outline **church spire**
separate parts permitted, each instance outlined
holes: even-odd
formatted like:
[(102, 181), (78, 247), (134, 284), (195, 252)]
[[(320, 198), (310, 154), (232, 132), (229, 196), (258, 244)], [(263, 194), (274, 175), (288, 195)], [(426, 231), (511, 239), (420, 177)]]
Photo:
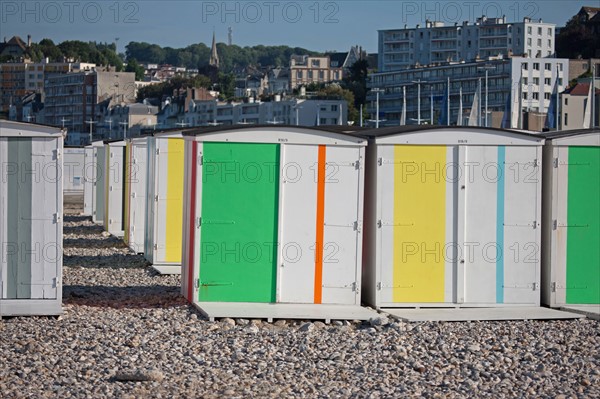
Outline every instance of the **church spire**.
[(211, 53), (209, 63), (209, 65), (214, 67), (219, 68), (219, 59), (217, 51), (216, 42), (215, 32), (213, 30), (213, 35)]

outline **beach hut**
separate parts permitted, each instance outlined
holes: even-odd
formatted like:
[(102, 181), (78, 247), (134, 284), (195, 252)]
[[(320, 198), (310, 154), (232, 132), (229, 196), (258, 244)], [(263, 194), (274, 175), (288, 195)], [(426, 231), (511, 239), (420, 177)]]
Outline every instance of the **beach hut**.
[(0, 205), (0, 316), (35, 315), (57, 315), (62, 313), (62, 271), (63, 187), (62, 174), (63, 152), (63, 132), (60, 128), (24, 123), (0, 120)]
[(85, 159), (85, 150), (81, 147), (69, 147), (64, 148), (63, 171), (63, 189), (65, 195), (80, 196), (84, 194), (84, 176), (83, 172)]
[(95, 164), (93, 180), (93, 194), (92, 217), (92, 222), (102, 225), (104, 222), (105, 208), (106, 176), (106, 150), (103, 142), (99, 142), (93, 145), (95, 152)]
[(126, 140), (126, 169), (125, 202), (124, 206), (125, 212), (124, 240), (131, 250), (137, 253), (144, 253), (144, 245), (146, 218), (147, 164), (147, 137), (140, 137)]
[(456, 126), (400, 126), (371, 130), (365, 133), (369, 138), (366, 169), (365, 234), (363, 269), (363, 301), (377, 308), (468, 307), (540, 307), (540, 280), (541, 164), (543, 137), (493, 128)]
[(99, 146), (103, 146), (103, 141), (98, 141), (89, 145), (84, 148), (84, 162), (83, 175), (84, 197), (84, 206), (83, 215), (92, 216), (95, 214), (96, 196), (96, 183), (98, 172), (97, 150)]
[(582, 130), (553, 132), (544, 134), (546, 141), (544, 150), (543, 185), (543, 216), (542, 233), (543, 241), (542, 264), (542, 302), (552, 307), (560, 307), (600, 316), (600, 129), (586, 129)]
[(104, 168), (105, 197), (104, 202), (104, 229), (116, 237), (124, 237), (124, 201), (126, 177), (125, 174), (125, 166), (126, 162), (125, 153), (125, 142), (121, 140), (117, 141), (105, 141), (104, 150), (105, 161)]
[(183, 133), (186, 141), (184, 235), (182, 289), (184, 296), (210, 318), (221, 317), (293, 318), (322, 319), (367, 319), (377, 314), (360, 306), (364, 156), (366, 140), (345, 133), (356, 129), (340, 126), (314, 128), (276, 125), (261, 126), (239, 126), (200, 129)]
[(182, 129), (169, 130), (158, 131), (147, 137), (147, 147), (148, 153), (147, 160), (146, 223), (144, 245), (144, 255), (155, 270), (162, 274), (181, 274), (183, 199), (183, 188), (184, 158)]

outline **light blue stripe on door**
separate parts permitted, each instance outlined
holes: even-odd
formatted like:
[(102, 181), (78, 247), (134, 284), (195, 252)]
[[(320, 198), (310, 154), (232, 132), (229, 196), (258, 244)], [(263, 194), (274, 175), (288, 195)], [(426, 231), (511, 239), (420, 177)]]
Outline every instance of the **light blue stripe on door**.
[(505, 146), (498, 146), (498, 158), (497, 156), (498, 168), (497, 195), (496, 244), (497, 244), (496, 268), (496, 303), (504, 303), (504, 229), (505, 195)]

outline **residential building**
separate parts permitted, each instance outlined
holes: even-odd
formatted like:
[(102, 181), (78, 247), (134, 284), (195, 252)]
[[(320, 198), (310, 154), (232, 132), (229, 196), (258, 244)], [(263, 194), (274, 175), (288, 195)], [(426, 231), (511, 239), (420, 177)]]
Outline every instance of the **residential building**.
[(135, 74), (131, 72), (122, 72), (95, 70), (91, 71), (50, 76), (46, 81), (45, 88), (46, 97), (45, 104), (45, 123), (52, 125), (69, 127), (69, 132), (88, 132), (91, 128), (94, 132), (97, 128), (96, 124), (100, 121), (108, 108), (117, 104), (126, 104), (135, 102)]
[(579, 78), (581, 75), (591, 71), (591, 67), (594, 66), (595, 68), (595, 75), (597, 79), (600, 79), (600, 58), (594, 58), (592, 59), (569, 59), (569, 81)]
[(346, 52), (342, 52), (330, 53), (326, 54), (330, 57), (330, 64), (332, 68), (342, 68), (344, 73), (344, 74), (348, 73), (349, 68), (356, 62), (361, 59), (366, 58), (367, 56), (366, 52), (364, 52), (360, 46), (351, 46), (350, 50)]
[(481, 16), (472, 25), (465, 21), (461, 25), (457, 24), (447, 26), (442, 22), (426, 21), (425, 26), (418, 25), (414, 28), (406, 27), (398, 29), (379, 30), (378, 48), (379, 52), (378, 71), (385, 72), (403, 69), (416, 65), (428, 65), (447, 62), (467, 62), (479, 59), (486, 59), (491, 56), (509, 56), (514, 55), (530, 57), (553, 57), (555, 53), (555, 25), (526, 18), (521, 22), (507, 22), (505, 17), (493, 18)]
[(18, 104), (19, 99), (23, 97), (27, 94), (33, 92), (42, 94), (42, 101), (44, 101), (44, 83), (50, 76), (69, 73), (91, 70), (97, 66), (91, 63), (57, 62), (50, 62), (47, 58), (38, 63), (27, 60), (20, 62), (9, 62), (0, 64), (0, 87), (2, 88), (0, 96), (0, 111), (7, 111), (11, 104)]
[[(244, 102), (222, 102), (215, 99), (211, 100), (193, 101), (185, 114), (181, 116), (182, 120), (181, 124), (188, 126), (232, 125), (241, 124), (281, 124), (306, 126), (347, 124), (347, 104), (345, 100), (325, 99), (298, 99), (294, 98), (284, 99), (277, 94), (272, 101), (258, 102), (251, 98)], [(176, 127), (171, 124), (163, 127)]]
[[(491, 58), (485, 61), (452, 63), (436, 66), (411, 68), (389, 72), (371, 74), (369, 85), (371, 89), (380, 89), (379, 100), (379, 116), (374, 115), (376, 107), (376, 94), (372, 91), (368, 94), (369, 110), (375, 119), (384, 120), (379, 125), (399, 125), (403, 106), (403, 93), (406, 92), (406, 124), (416, 124), (420, 113), (421, 123), (432, 123), (437, 124), (444, 109), (448, 78), (450, 79), (450, 124), (465, 124), (476, 93), (481, 84), (481, 123), (485, 121), (485, 105), (487, 96), (488, 125), (497, 127), (524, 128), (523, 112), (534, 111), (546, 114), (550, 108), (552, 98), (565, 89), (567, 82), (569, 64), (568, 59), (511, 57), (513, 58)], [(461, 90), (462, 94), (463, 114), (459, 116)], [(421, 107), (419, 112), (417, 97), (420, 90)], [(486, 69), (488, 73), (487, 86), (485, 78)]]
[(139, 136), (142, 129), (154, 128), (157, 124), (158, 107), (152, 105), (141, 103), (134, 103), (122, 105), (118, 104), (107, 109), (104, 114), (98, 125), (97, 131), (103, 138), (108, 139), (128, 138), (130, 137)]
[[(579, 83), (561, 94), (561, 124), (562, 130), (570, 130), (581, 129), (590, 127), (589, 121), (591, 120), (592, 114), (590, 107), (593, 102), (590, 98), (590, 82), (586, 83)], [(596, 88), (595, 92), (596, 98), (595, 105), (596, 111), (593, 113), (595, 120), (594, 126), (599, 126), (600, 112), (600, 89)], [(588, 123), (587, 127), (584, 122)]]
[(312, 83), (326, 83), (343, 80), (343, 71), (342, 67), (332, 67), (330, 64), (330, 58), (325, 56), (292, 55), (290, 62), (290, 88), (294, 89), (300, 86)]
[(4, 40), (0, 45), (0, 57), (11, 57), (17, 59), (24, 56), (28, 49), (31, 45), (31, 37), (32, 36), (28, 35), (28, 40), (26, 44), (19, 36), (14, 36), (9, 40), (4, 36)]

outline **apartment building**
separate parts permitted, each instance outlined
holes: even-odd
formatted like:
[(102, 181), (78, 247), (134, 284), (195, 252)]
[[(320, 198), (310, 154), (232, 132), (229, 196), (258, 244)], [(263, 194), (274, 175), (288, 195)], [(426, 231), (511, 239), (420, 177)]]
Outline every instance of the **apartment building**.
[(332, 67), (330, 63), (330, 58), (327, 56), (318, 57), (305, 55), (292, 55), (290, 62), (290, 88), (294, 89), (300, 86), (312, 83), (325, 83), (343, 80), (343, 69), (341, 66), (337, 67)]
[(31, 61), (0, 63), (0, 87), (2, 88), (0, 96), (0, 111), (7, 111), (11, 105), (18, 105), (20, 101), (26, 94), (33, 93), (41, 93), (44, 102), (44, 82), (51, 76), (91, 70), (97, 66), (91, 63), (57, 62), (50, 62), (47, 58), (37, 63)]
[[(487, 96), (488, 126), (519, 128), (526, 127), (523, 115), (526, 111), (547, 114), (550, 108), (552, 99), (566, 88), (569, 66), (569, 59), (511, 57), (513, 58), (493, 58), (485, 61), (448, 63), (438, 66), (412, 68), (370, 75), (369, 88), (380, 89), (379, 100), (380, 115), (375, 115), (376, 103), (376, 95), (372, 89), (368, 96), (370, 113), (376, 118), (383, 120), (379, 125), (399, 125), (404, 104), (404, 93), (406, 93), (406, 124), (417, 124), (419, 115), (421, 119), (420, 123), (438, 123), (440, 114), (447, 105), (445, 98), (450, 79), (450, 124), (465, 124), (472, 106), (475, 94), (481, 91), (480, 103), (481, 124), (484, 124), (486, 98)], [(420, 91), (420, 113), (418, 97)], [(485, 71), (488, 75), (486, 86)], [(462, 114), (459, 115), (462, 103)]]
[[(45, 120), (47, 124), (68, 127), (70, 132), (89, 132), (90, 125), (97, 125), (109, 106), (117, 104), (126, 104), (135, 102), (135, 74), (131, 72), (122, 72), (93, 70), (92, 71), (51, 76), (45, 81)], [(92, 126), (93, 131), (97, 131), (97, 126)]]
[(379, 52), (378, 71), (385, 72), (403, 69), (416, 65), (429, 65), (439, 63), (469, 61), (502, 55), (504, 57), (512, 55), (538, 58), (543, 57), (553, 57), (555, 53), (555, 25), (543, 22), (542, 20), (534, 21), (530, 18), (524, 18), (523, 22), (507, 22), (505, 17), (493, 18), (481, 16), (472, 25), (465, 21), (460, 25), (458, 23), (448, 26), (441, 22), (427, 20), (424, 26), (418, 25), (413, 28), (387, 29), (378, 31), (378, 48)]

